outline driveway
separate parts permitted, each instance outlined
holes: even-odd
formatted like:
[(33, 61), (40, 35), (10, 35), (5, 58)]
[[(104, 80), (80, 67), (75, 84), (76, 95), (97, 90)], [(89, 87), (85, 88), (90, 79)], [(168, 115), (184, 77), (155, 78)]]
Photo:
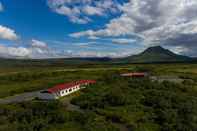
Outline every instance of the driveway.
[(0, 104), (5, 104), (18, 103), (26, 101), (29, 101), (37, 97), (40, 91), (34, 91), (36, 92), (32, 92), (24, 93), (12, 96), (4, 98), (1, 98), (0, 100)]

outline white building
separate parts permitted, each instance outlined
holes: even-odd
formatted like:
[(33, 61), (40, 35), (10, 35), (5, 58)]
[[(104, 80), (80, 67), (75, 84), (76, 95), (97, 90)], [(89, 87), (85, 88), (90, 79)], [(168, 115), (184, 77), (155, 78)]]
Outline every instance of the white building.
[(53, 87), (48, 89), (41, 92), (40, 92), (38, 97), (41, 99), (50, 100), (57, 99), (64, 96), (68, 95), (81, 89), (81, 88), (85, 88), (87, 85), (96, 83), (96, 81), (94, 80), (81, 80), (79, 81), (68, 83), (57, 85)]

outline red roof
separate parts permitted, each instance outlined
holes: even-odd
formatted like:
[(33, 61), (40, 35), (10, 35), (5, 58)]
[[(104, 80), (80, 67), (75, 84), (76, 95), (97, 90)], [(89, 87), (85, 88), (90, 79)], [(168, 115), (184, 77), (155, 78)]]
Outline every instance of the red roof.
[(94, 80), (81, 80), (77, 81), (68, 83), (60, 84), (46, 90), (50, 93), (54, 93), (65, 89), (69, 89), (73, 87), (74, 86), (86, 84), (92, 84), (97, 82)]

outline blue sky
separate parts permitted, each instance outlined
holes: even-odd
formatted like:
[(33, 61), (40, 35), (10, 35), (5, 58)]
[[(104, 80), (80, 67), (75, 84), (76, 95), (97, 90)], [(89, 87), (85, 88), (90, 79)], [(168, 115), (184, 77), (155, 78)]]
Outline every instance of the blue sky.
[[(197, 54), (194, 49), (197, 49), (196, 43), (197, 41), (196, 36), (197, 32), (196, 9), (197, 2), (194, 0), (187, 2), (184, 0), (176, 0), (169, 5), (169, 0), (161, 0), (162, 4), (156, 0), (149, 1), (145, 0), (75, 0), (0, 0), (0, 56), (7, 57), (37, 58), (60, 57), (92, 57), (96, 56), (101, 57), (107, 56), (112, 57), (122, 57), (137, 53), (150, 46), (161, 45), (174, 51), (180, 54), (184, 54), (192, 56), (196, 56)], [(177, 1), (182, 1), (179, 5), (177, 5)], [(168, 12), (165, 8), (170, 7)], [(191, 17), (188, 16), (189, 13)]]

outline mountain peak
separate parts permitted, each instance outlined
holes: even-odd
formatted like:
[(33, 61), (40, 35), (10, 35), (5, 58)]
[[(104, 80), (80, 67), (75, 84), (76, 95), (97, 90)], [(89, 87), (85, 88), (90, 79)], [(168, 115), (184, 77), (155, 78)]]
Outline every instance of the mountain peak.
[(170, 62), (181, 61), (185, 61), (190, 60), (190, 58), (185, 56), (183, 56), (176, 54), (171, 51), (160, 46), (152, 46), (154, 47), (150, 47), (145, 50), (141, 53), (137, 55), (128, 57), (127, 60), (133, 62)]
[[(170, 51), (166, 49), (162, 48), (164, 47), (158, 46), (154, 46), (147, 48), (143, 53), (149, 52), (153, 53), (157, 53), (168, 52), (169, 54)], [(172, 53), (172, 52), (171, 51), (171, 53)]]
[(152, 46), (150, 47), (146, 49), (165, 49), (161, 46)]

